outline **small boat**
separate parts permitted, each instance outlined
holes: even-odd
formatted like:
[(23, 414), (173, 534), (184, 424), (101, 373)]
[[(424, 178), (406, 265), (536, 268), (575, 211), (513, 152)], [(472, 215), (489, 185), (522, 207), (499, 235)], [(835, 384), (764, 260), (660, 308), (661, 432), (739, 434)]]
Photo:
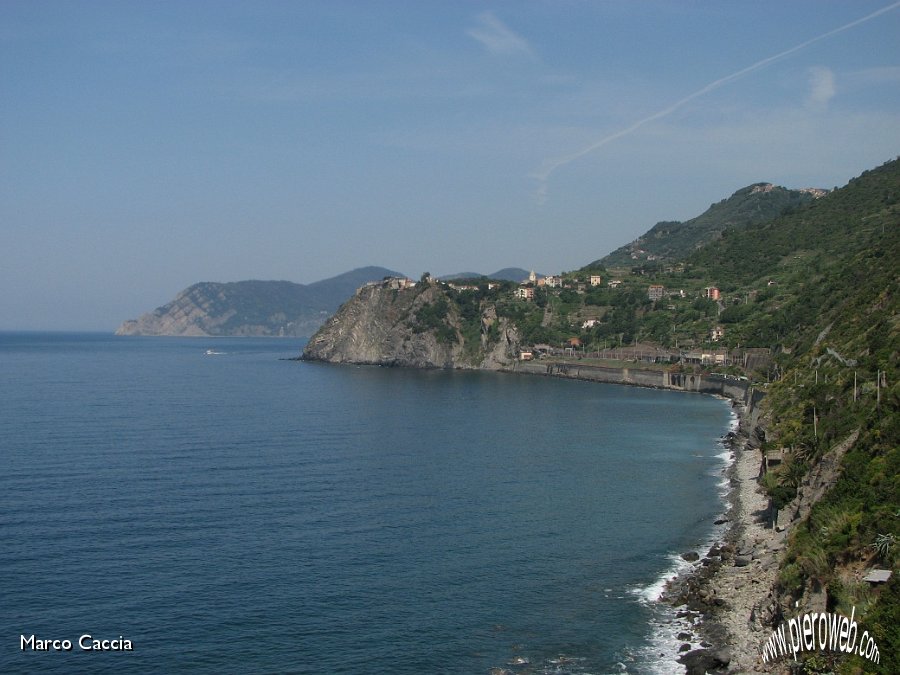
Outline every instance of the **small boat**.
[(205, 353), (207, 354), (205, 355), (221, 355), (225, 353), (223, 352), (216, 351), (212, 349), (207, 349)]

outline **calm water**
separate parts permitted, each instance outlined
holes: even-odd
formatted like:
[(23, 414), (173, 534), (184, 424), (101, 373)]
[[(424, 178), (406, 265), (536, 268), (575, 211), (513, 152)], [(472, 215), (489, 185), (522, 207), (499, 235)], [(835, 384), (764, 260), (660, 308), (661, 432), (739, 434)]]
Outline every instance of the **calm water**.
[[(494, 666), (521, 672), (587, 673), (671, 671), (672, 628), (668, 611), (644, 599), (673, 564), (671, 556), (704, 545), (721, 510), (722, 436), (731, 419), (728, 404), (708, 397), (524, 376), (331, 366), (278, 360), (298, 353), (300, 343), (288, 340), (117, 338), (102, 335), (0, 334), (0, 672), (104, 672), (487, 673)], [(81, 634), (132, 640), (132, 652), (83, 652), (76, 641)], [(75, 642), (72, 652), (21, 652), (22, 635)], [(517, 658), (528, 658), (530, 667), (506, 665)]]

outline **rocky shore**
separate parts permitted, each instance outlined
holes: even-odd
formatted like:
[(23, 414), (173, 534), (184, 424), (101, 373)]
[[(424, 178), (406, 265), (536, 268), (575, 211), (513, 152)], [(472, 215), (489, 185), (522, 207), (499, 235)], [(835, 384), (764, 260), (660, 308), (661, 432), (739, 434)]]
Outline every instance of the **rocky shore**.
[[(775, 593), (780, 559), (786, 546), (787, 531), (773, 528), (768, 498), (759, 482), (762, 455), (760, 448), (764, 440), (766, 422), (753, 392), (742, 389), (730, 398), (739, 422), (736, 431), (727, 434), (724, 440), (734, 459), (727, 472), (729, 487), (727, 512), (724, 519), (715, 523), (727, 525), (723, 536), (701, 557), (694, 553), (686, 553), (681, 557), (693, 566), (670, 582), (660, 599), (676, 608), (679, 630), (675, 636), (681, 645), (679, 661), (690, 675), (709, 673), (784, 673), (784, 663), (764, 664), (760, 656), (760, 646), (770, 635), (780, 617), (780, 610)], [(515, 369), (515, 371), (542, 374), (538, 369)], [(594, 379), (581, 373), (581, 379)], [(646, 387), (644, 383), (628, 382)]]
[(771, 623), (778, 611), (774, 590), (780, 557), (784, 549), (786, 533), (770, 528), (768, 500), (758, 482), (761, 461), (758, 411), (739, 410), (740, 422), (738, 430), (726, 439), (735, 458), (728, 472), (730, 491), (727, 516), (728, 528), (722, 540), (711, 547), (705, 556), (697, 561), (692, 570), (671, 582), (662, 599), (678, 608), (678, 616), (694, 626), (694, 633), (680, 634), (686, 645), (699, 640), (702, 648), (686, 651), (679, 659), (690, 675), (706, 673), (765, 673), (780, 672), (778, 667), (764, 664), (759, 654), (759, 647), (772, 631)]

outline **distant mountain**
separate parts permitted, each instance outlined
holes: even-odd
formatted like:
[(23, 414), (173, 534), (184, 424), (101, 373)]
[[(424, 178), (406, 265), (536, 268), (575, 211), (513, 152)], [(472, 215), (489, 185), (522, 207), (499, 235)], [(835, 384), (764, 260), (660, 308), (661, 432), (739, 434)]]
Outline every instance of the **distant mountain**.
[(530, 271), (520, 268), (504, 268), (496, 272), (487, 276), (492, 279), (505, 280), (515, 282), (520, 282), (527, 279), (529, 277)]
[(406, 277), (406, 274), (375, 266), (368, 266), (350, 271), (333, 277), (308, 284), (305, 288), (316, 298), (320, 305), (330, 312), (334, 311), (353, 294), (359, 287), (368, 282), (380, 280), (386, 277)]
[(793, 190), (767, 183), (757, 183), (738, 190), (730, 197), (712, 205), (702, 214), (688, 221), (663, 221), (658, 223), (642, 236), (593, 263), (587, 267), (629, 267), (655, 261), (672, 261), (683, 258), (691, 252), (716, 239), (727, 229), (740, 229), (749, 225), (768, 221), (775, 218), (825, 195), (827, 191), (814, 188)]
[(463, 279), (474, 279), (485, 278), (485, 275), (475, 272), (461, 272), (447, 275), (443, 275), (437, 278), (442, 281), (453, 281)]
[(528, 278), (530, 272), (521, 268), (504, 268), (496, 272), (487, 275), (473, 272), (465, 272), (442, 276), (439, 280), (446, 281), (451, 281), (461, 279), (487, 278), (507, 281), (520, 282)]
[(116, 331), (116, 335), (219, 336), (308, 336), (315, 332), (326, 319), (363, 284), (390, 276), (406, 276), (382, 267), (364, 267), (327, 279), (306, 285), (285, 281), (200, 282), (182, 291), (171, 302), (134, 320), (125, 321)]

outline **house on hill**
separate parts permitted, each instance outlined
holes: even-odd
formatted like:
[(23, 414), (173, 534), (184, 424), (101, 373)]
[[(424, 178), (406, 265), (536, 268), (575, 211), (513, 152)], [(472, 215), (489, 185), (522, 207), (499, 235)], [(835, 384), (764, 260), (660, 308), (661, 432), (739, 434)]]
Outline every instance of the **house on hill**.
[(409, 278), (397, 277), (386, 277), (380, 284), (385, 287), (396, 290), (402, 290), (414, 287), (417, 283)]
[(558, 275), (550, 275), (544, 278), (546, 287), (555, 288), (562, 288), (563, 283), (562, 277)]

